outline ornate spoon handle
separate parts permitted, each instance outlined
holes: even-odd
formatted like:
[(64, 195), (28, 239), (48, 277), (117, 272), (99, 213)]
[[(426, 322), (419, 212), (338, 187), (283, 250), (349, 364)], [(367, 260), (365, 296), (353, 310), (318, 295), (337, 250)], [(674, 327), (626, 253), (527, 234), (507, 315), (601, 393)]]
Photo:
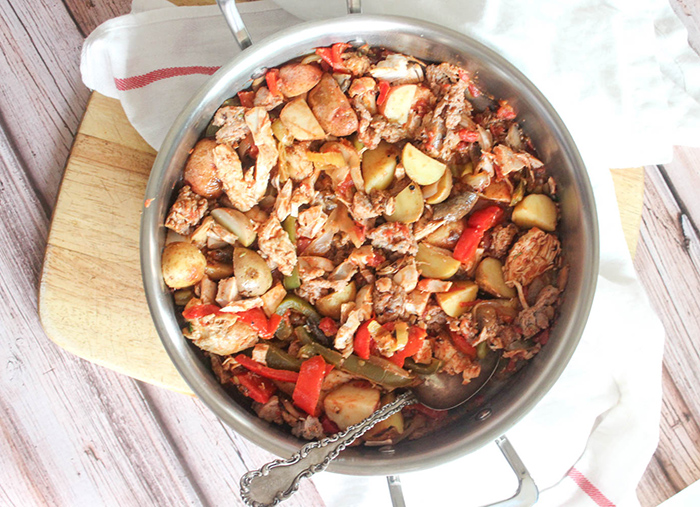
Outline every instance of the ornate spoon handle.
[(286, 499), (298, 490), (300, 481), (326, 469), (329, 464), (349, 445), (379, 422), (387, 418), (406, 406), (417, 402), (415, 396), (409, 391), (397, 397), (395, 401), (380, 408), (365, 420), (337, 434), (315, 442), (308, 443), (288, 459), (279, 459), (264, 465), (261, 469), (248, 472), (241, 477), (241, 497), (247, 505), (254, 507), (263, 507), (274, 506)]

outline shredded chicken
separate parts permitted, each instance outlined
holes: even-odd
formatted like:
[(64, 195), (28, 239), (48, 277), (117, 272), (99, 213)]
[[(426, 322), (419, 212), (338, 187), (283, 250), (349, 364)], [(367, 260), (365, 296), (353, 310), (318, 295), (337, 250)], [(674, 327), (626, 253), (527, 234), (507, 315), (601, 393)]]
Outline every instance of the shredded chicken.
[(550, 269), (554, 268), (555, 262), (560, 252), (560, 242), (556, 237), (535, 227), (531, 229), (524, 235), (518, 239), (509, 252), (504, 268), (504, 275), (506, 282), (516, 282), (526, 287), (538, 276)]
[(320, 235), (328, 217), (323, 210), (323, 206), (319, 205), (308, 208), (300, 212), (297, 221), (297, 235), (300, 237), (311, 238), (315, 238)]
[(291, 275), (297, 263), (296, 247), (291, 241), (288, 234), (282, 227), (278, 219), (273, 216), (268, 219), (263, 225), (258, 234), (258, 245), (260, 249), (261, 255), (265, 258), (272, 269), (278, 268), (281, 273), (288, 276)]
[(244, 118), (246, 108), (238, 106), (225, 106), (218, 109), (212, 121), (213, 125), (220, 127), (216, 134), (217, 143), (235, 145), (243, 139), (250, 133), (250, 129)]
[(449, 339), (444, 336), (437, 336), (433, 342), (433, 355), (438, 359), (442, 361), (441, 371), (454, 375), (461, 374), (465, 385), (472, 379), (478, 376), (481, 369), (479, 363), (472, 360), (456, 349)]
[(241, 162), (236, 152), (228, 144), (219, 144), (213, 151), (214, 163), (216, 167), (218, 176), (222, 183), (224, 191), (235, 207), (241, 211), (247, 211), (260, 202), (268, 188), (269, 176), (278, 159), (277, 144), (272, 135), (271, 125), (268, 114), (263, 108), (255, 107), (245, 112), (245, 121), (251, 132), (258, 151), (255, 166), (244, 173)]
[(398, 222), (387, 222), (369, 232), (366, 236), (372, 241), (372, 246), (403, 254), (408, 254), (415, 255), (418, 250), (418, 245), (408, 225)]
[(191, 331), (187, 328), (182, 332), (186, 337), (193, 341), (195, 345), (203, 350), (224, 356), (239, 352), (254, 345), (258, 340), (258, 334), (248, 325), (238, 320), (234, 314), (211, 314), (201, 318), (190, 320)]
[(548, 328), (555, 314), (554, 306), (558, 299), (560, 292), (558, 288), (551, 286), (547, 286), (542, 289), (537, 297), (536, 303), (529, 308), (522, 310), (517, 317), (518, 324), (522, 330), (523, 334), (526, 338), (533, 336), (541, 330)]
[(188, 235), (196, 225), (200, 222), (207, 211), (208, 207), (207, 200), (195, 194), (189, 185), (185, 185), (180, 190), (177, 198), (175, 202), (172, 206), (165, 222), (165, 226), (182, 235)]

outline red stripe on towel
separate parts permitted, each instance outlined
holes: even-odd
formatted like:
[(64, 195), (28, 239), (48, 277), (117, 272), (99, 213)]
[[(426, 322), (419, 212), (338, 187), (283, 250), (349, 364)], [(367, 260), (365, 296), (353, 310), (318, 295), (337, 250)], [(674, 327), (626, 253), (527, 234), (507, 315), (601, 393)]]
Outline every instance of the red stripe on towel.
[(126, 91), (144, 87), (154, 82), (165, 79), (174, 77), (198, 74), (212, 75), (221, 67), (217, 66), (189, 66), (187, 67), (173, 67), (154, 70), (145, 74), (126, 78), (115, 78), (115, 83), (118, 90), (122, 91)]
[(600, 507), (615, 507), (615, 504), (611, 501), (577, 469), (572, 467), (567, 474), (579, 487), (586, 494)]

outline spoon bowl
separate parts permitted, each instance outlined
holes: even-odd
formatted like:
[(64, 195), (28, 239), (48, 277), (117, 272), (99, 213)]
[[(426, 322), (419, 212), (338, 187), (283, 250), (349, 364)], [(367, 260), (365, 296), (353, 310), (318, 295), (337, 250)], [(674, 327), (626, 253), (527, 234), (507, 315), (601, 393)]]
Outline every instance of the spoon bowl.
[(409, 405), (420, 403), (435, 410), (449, 410), (465, 403), (478, 393), (491, 379), (499, 364), (499, 354), (490, 351), (480, 362), (481, 367), (480, 374), (465, 385), (461, 375), (451, 375), (444, 373), (436, 373), (424, 377), (422, 383), (397, 397), (395, 401), (381, 407), (366, 419), (333, 436), (307, 444), (286, 460), (279, 459), (264, 465), (261, 469), (247, 472), (241, 479), (241, 495), (246, 504), (256, 507), (272, 506), (289, 497), (298, 489), (301, 479), (310, 477), (316, 473), (322, 471), (348, 446), (378, 423)]

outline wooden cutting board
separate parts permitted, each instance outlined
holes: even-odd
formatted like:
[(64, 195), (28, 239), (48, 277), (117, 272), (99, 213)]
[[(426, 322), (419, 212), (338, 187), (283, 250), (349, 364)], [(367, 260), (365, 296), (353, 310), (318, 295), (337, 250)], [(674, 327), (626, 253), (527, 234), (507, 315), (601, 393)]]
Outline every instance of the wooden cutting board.
[[(141, 205), (150, 170), (156, 154), (132, 127), (118, 101), (93, 92), (69, 157), (54, 214), (48, 241), (39, 294), (40, 317), (47, 335), (57, 344), (75, 355), (143, 381), (185, 393), (192, 393), (170, 361), (152, 324), (141, 281), (139, 254), (139, 233)], [(633, 256), (639, 230), (643, 191), (643, 169), (614, 169), (613, 174), (626, 238)]]

